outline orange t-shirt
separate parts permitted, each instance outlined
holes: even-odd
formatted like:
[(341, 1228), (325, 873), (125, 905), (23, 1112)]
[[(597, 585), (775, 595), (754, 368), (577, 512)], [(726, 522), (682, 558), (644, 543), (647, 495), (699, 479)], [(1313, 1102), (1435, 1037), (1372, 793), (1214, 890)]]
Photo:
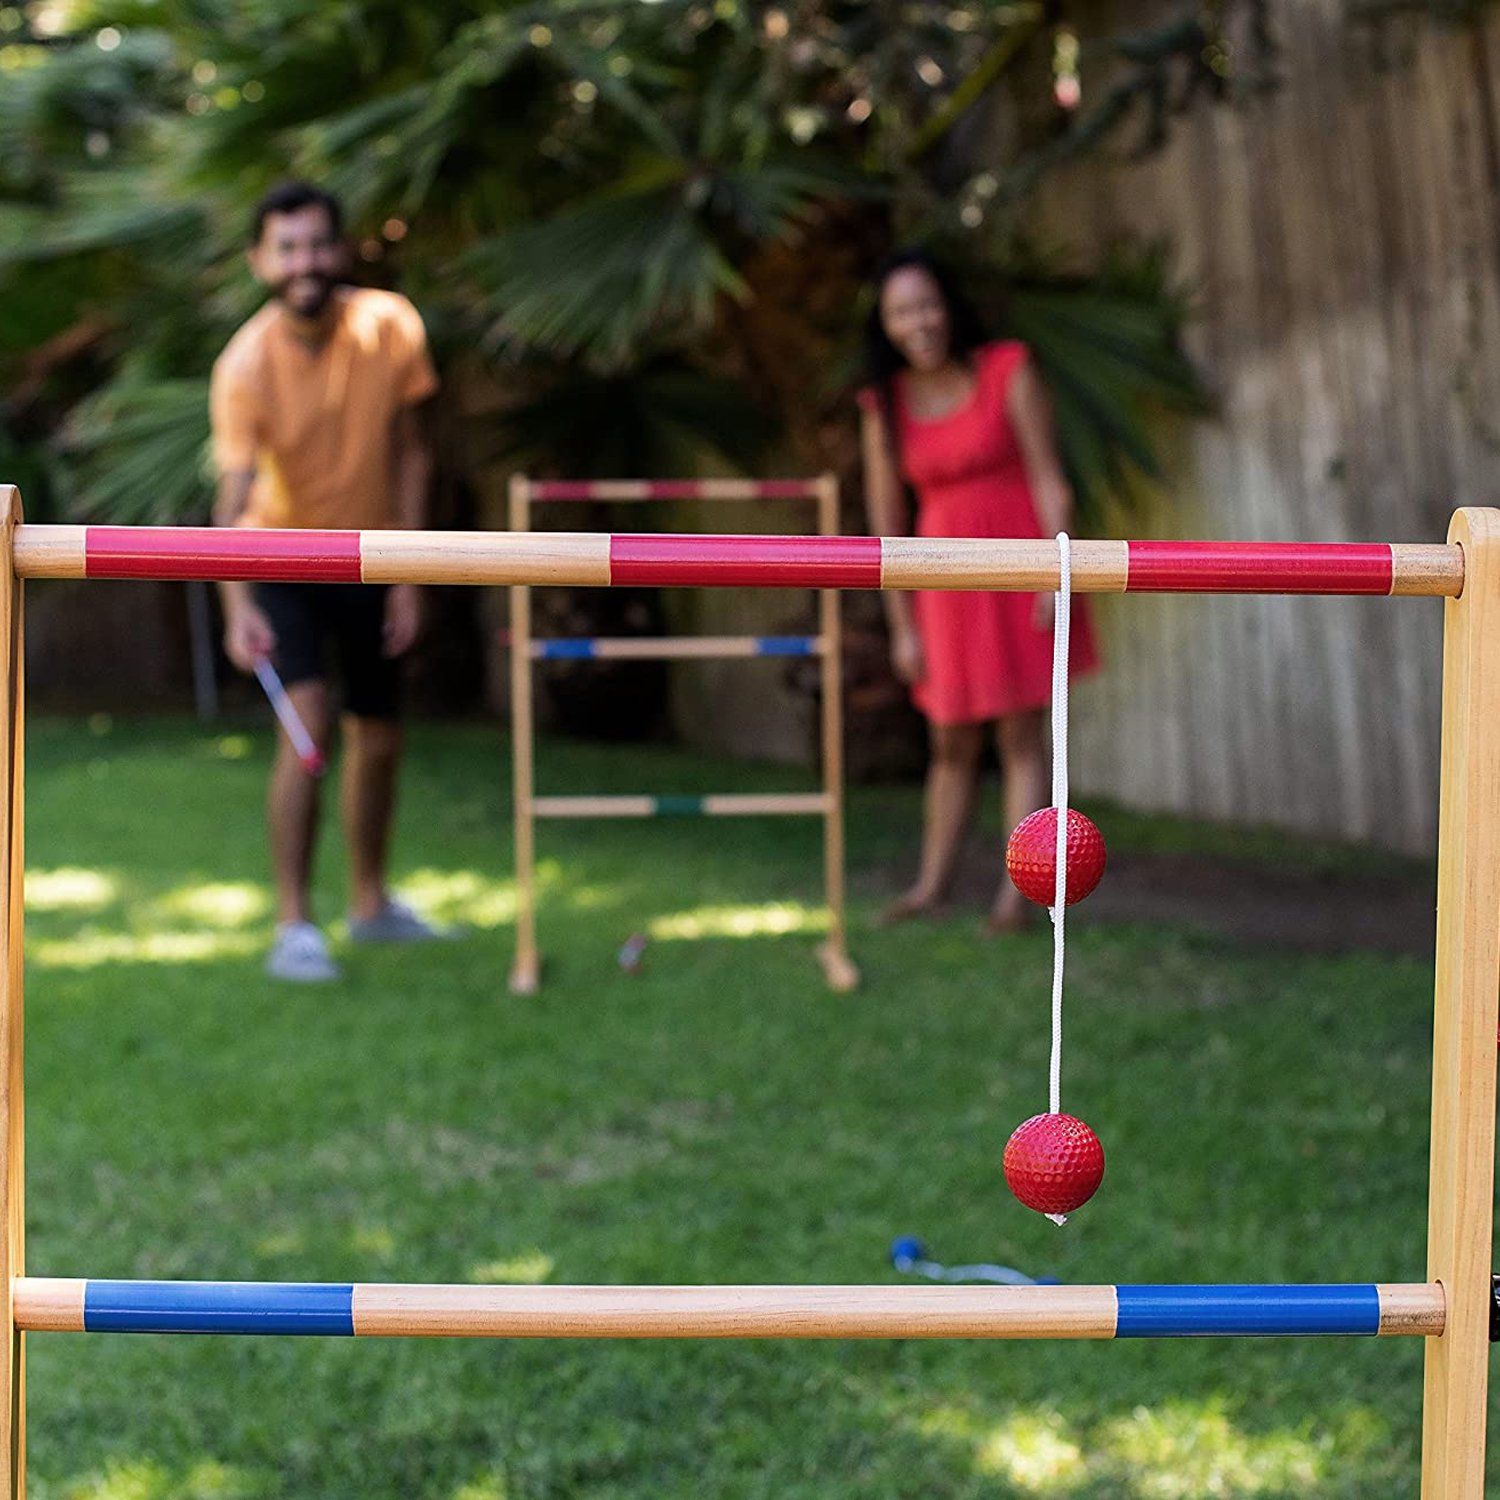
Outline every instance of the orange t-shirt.
[(243, 524), (266, 527), (379, 529), (398, 525), (393, 426), (400, 411), (433, 395), (438, 385), (419, 312), (405, 297), (377, 289), (347, 288), (336, 291), (336, 314), (327, 340), (312, 347), (294, 333), (288, 316), (278, 304), (268, 303), (238, 330), (214, 365), (209, 394), (215, 458), (220, 472), (255, 472)]

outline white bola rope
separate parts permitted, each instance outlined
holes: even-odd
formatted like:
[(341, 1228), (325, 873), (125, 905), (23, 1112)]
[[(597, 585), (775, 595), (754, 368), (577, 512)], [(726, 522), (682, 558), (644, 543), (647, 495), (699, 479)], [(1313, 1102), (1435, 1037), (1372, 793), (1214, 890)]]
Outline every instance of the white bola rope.
[(1070, 546), (1067, 534), (1061, 531), (1056, 538), (1059, 546), (1060, 585), (1055, 597), (1052, 687), (1052, 800), (1057, 813), (1055, 900), (1050, 912), (1054, 928), (1054, 955), (1052, 1001), (1052, 1037), (1049, 1102), (1050, 1113), (1059, 1113), (1062, 1037), (1062, 1013), (1065, 948), (1064, 917), (1066, 906), (1066, 876), (1068, 777), (1068, 711), (1071, 574)]
[[(1054, 955), (1052, 995), (1052, 1033), (1049, 1086), (1049, 1113), (1060, 1114), (1060, 1096), (1065, 938), (1068, 771), (1068, 712), (1071, 570), (1069, 535), (1061, 531), (1057, 537), (1059, 552), (1059, 588), (1055, 595), (1052, 690), (1052, 796), (1057, 815), (1055, 899), (1050, 912), (1054, 933)], [(1066, 1214), (1045, 1215), (1061, 1226), (1066, 1220)]]

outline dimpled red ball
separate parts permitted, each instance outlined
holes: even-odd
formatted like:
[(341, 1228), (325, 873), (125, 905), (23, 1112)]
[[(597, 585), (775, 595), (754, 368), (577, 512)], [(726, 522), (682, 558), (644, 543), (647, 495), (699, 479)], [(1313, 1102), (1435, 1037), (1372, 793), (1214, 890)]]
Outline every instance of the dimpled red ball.
[(1067, 1214), (1086, 1203), (1100, 1186), (1105, 1170), (1104, 1152), (1099, 1139), (1086, 1123), (1066, 1113), (1044, 1113), (1031, 1117), (1015, 1129), (1004, 1150), (1003, 1169), (1008, 1186), (1023, 1205), (1045, 1214)]
[[(1055, 808), (1047, 807), (1030, 814), (1011, 833), (1006, 849), (1006, 868), (1014, 884), (1029, 900), (1050, 908), (1055, 898), (1057, 821)], [(1082, 813), (1070, 808), (1067, 812), (1066, 888), (1065, 905), (1072, 905), (1090, 894), (1100, 882), (1106, 863), (1106, 848), (1098, 827)]]

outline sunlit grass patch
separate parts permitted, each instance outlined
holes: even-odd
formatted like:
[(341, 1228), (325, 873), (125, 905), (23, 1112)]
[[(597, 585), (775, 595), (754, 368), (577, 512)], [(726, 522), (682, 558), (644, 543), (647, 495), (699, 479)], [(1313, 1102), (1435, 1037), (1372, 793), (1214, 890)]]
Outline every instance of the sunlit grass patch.
[(652, 918), (645, 927), (651, 937), (666, 940), (688, 940), (715, 937), (740, 938), (826, 932), (828, 927), (827, 910), (811, 908), (801, 902), (782, 901), (762, 904), (730, 905), (708, 905)]
[(548, 1281), (555, 1268), (554, 1258), (539, 1250), (531, 1250), (514, 1255), (476, 1264), (469, 1269), (468, 1279), (475, 1283), (518, 1284), (538, 1284)]
[(1116, 1470), (1120, 1479), (1139, 1500), (1193, 1500), (1202, 1496), (1310, 1495), (1327, 1476), (1329, 1454), (1301, 1432), (1284, 1427), (1253, 1433), (1232, 1421), (1222, 1396), (1193, 1401), (1179, 1399), (1142, 1407), (1104, 1427), (1097, 1437), (1102, 1465)]
[(400, 882), (401, 894), (426, 916), (443, 923), (478, 928), (493, 928), (512, 923), (516, 909), (514, 885), (510, 879), (484, 874), (475, 869), (443, 870), (432, 867), (424, 867), (402, 875)]
[(236, 733), (220, 736), (211, 742), (209, 747), (212, 755), (225, 761), (242, 761), (250, 758), (255, 750), (254, 742), (249, 735)]
[(1089, 1467), (1077, 1438), (1059, 1411), (1019, 1410), (978, 1437), (975, 1446), (975, 1467), (983, 1474), (999, 1476), (1026, 1495), (1048, 1496), (1074, 1493), (1089, 1480)]
[(152, 913), (217, 929), (231, 929), (265, 921), (272, 911), (271, 894), (266, 887), (246, 882), (207, 882), (181, 886), (156, 899), (152, 904)]
[(511, 1492), (503, 1475), (497, 1471), (462, 1484), (453, 1494), (452, 1500), (510, 1500)]
[(241, 958), (264, 950), (264, 936), (233, 932), (171, 931), (124, 932), (114, 931), (87, 931), (68, 938), (37, 938), (27, 942), (27, 961), (39, 969), (84, 970), (116, 965), (205, 963), (228, 958)]
[(54, 869), (28, 869), (25, 879), (25, 901), (28, 910), (39, 912), (68, 911), (97, 911), (113, 904), (119, 897), (119, 882), (114, 876), (98, 870), (65, 867)]
[(110, 1466), (104, 1473), (69, 1484), (61, 1493), (63, 1500), (245, 1500), (264, 1491), (246, 1471), (205, 1458), (176, 1471), (150, 1460), (127, 1460)]

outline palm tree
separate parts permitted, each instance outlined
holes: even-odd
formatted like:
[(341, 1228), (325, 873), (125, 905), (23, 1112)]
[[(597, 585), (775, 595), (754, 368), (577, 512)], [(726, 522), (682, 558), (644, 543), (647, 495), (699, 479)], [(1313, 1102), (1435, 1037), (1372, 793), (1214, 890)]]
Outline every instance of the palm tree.
[[(751, 466), (780, 427), (805, 443), (809, 349), (823, 368), (838, 364), (846, 319), (800, 315), (767, 279), (768, 267), (826, 268), (846, 308), (873, 252), (904, 218), (980, 260), (987, 241), (963, 221), (964, 192), (946, 191), (942, 141), (966, 108), (1038, 38), (1041, 10), (973, 3), (961, 25), (953, 6), (838, 3), (763, 5), (587, 0), (570, 3), (337, 3), (310, 11), (287, 0), (253, 7), (162, 0), (94, 9), (84, 31), (45, 37), (23, 33), (6, 55), (28, 55), (0, 89), (0, 297), (28, 314), (0, 338), (0, 370), (32, 395), (0, 416), (0, 442), (41, 437), (68, 507), (130, 521), (201, 514), (207, 496), (203, 383), (213, 355), (256, 298), (239, 257), (239, 226), (248, 204), (273, 178), (296, 171), (324, 179), (347, 199), (372, 278), (400, 277), (463, 377), (522, 393), (485, 421), (471, 448), (482, 458), (524, 450), (529, 462), (577, 467), (577, 412), (590, 411), (594, 467)], [(1030, 273), (1010, 307), (1058, 386), (1065, 447), (1087, 500), (1151, 460), (1142, 414), (1158, 399), (1192, 401), (1192, 372), (1174, 350), (1183, 310), (1156, 275), (1073, 284)], [(37, 348), (85, 327), (93, 331), (72, 359), (26, 374)], [(749, 308), (776, 305), (769, 334)]]

